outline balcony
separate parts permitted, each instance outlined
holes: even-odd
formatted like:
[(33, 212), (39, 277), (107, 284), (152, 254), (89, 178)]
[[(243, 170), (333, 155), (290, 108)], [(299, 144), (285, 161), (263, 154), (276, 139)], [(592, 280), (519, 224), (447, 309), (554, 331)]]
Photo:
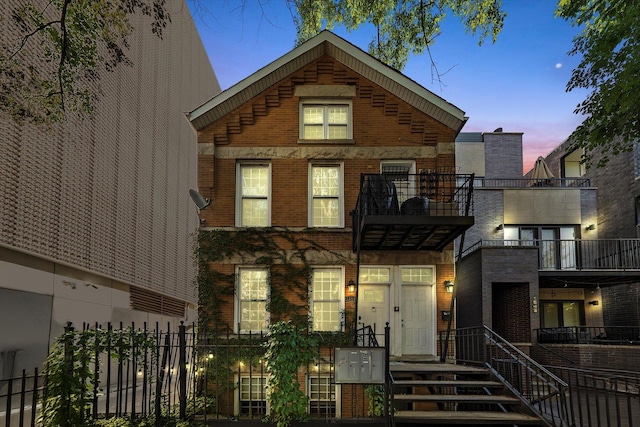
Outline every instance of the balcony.
[(441, 251), (457, 237), (474, 224), (472, 196), (473, 192), (473, 175), (464, 175), (449, 173), (425, 172), (414, 174), (399, 171), (380, 174), (361, 174), (360, 189), (356, 207), (352, 212), (353, 226), (353, 250), (429, 250)]
[(539, 282), (541, 287), (556, 287), (568, 285), (575, 283), (614, 284), (627, 283), (640, 280), (640, 239), (630, 239), (564, 240), (481, 240), (463, 252), (463, 257), (481, 248), (490, 247), (538, 247)]

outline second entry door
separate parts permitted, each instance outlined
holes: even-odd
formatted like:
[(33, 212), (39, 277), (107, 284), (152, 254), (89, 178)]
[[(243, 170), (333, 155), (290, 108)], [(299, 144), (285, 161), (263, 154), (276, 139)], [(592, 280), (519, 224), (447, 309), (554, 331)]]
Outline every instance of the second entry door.
[(377, 340), (380, 346), (384, 346), (384, 329), (387, 322), (389, 322), (389, 286), (383, 285), (361, 285), (359, 291), (358, 309), (359, 317), (358, 327), (371, 326), (375, 331)]
[(435, 324), (433, 301), (433, 285), (403, 285), (401, 290), (402, 298), (401, 323), (402, 337), (402, 354), (407, 355), (412, 355), (435, 354)]

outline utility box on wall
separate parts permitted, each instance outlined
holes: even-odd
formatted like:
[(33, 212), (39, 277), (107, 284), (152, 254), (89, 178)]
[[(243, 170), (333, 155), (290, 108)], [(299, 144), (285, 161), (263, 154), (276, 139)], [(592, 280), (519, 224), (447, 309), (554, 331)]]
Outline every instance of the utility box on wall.
[(384, 384), (385, 358), (385, 348), (335, 348), (335, 384)]

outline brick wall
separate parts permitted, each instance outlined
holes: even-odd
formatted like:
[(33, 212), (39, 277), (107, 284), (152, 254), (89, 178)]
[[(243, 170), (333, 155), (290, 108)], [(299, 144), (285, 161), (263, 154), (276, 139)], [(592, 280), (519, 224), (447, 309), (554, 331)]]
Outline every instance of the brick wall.
[(531, 332), (530, 328), (531, 320), (531, 314), (529, 308), (529, 286), (525, 283), (494, 283), (492, 287), (493, 291), (492, 304), (493, 330), (507, 340), (513, 343), (531, 341)]

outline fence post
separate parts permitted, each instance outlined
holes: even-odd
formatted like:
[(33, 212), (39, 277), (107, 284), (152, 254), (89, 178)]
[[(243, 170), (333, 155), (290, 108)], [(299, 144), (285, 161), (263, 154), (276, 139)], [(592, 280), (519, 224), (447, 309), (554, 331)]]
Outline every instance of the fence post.
[(389, 363), (390, 359), (389, 355), (390, 345), (389, 341), (390, 339), (390, 325), (387, 321), (384, 329), (385, 349), (384, 387), (384, 416), (386, 421), (386, 425), (389, 426), (390, 424), (390, 410), (389, 406), (391, 394), (390, 385), (390, 378)]
[[(73, 381), (74, 355), (73, 347), (74, 341), (73, 333), (75, 329), (72, 325), (72, 322), (67, 322), (67, 326), (64, 327), (65, 334), (64, 345), (64, 355), (65, 363), (66, 381)], [(67, 382), (64, 386), (64, 392), (62, 397), (65, 401), (64, 410), (65, 414), (60, 418), (66, 420), (63, 427), (69, 426), (68, 421), (70, 419), (71, 401), (71, 392), (69, 383)]]
[(186, 420), (187, 389), (187, 380), (186, 357), (186, 328), (183, 321), (181, 321), (178, 334), (179, 338), (179, 416), (180, 420)]

